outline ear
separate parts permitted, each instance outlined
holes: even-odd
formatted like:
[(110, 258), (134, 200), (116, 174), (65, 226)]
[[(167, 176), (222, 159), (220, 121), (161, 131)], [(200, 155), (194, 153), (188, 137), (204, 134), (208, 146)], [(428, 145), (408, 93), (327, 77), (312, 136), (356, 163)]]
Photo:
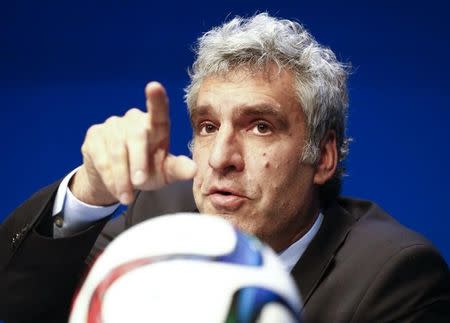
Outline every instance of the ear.
[(314, 184), (322, 185), (332, 178), (335, 173), (337, 166), (338, 160), (337, 145), (336, 138), (336, 134), (334, 130), (329, 130), (325, 135), (320, 144), (320, 157), (317, 162), (314, 177)]

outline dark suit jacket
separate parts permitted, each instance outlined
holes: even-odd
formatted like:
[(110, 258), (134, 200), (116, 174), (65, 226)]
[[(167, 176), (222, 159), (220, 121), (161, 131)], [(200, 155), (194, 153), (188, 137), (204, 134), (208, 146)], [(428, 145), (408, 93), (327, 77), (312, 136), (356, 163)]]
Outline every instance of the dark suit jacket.
[[(404, 227), (373, 203), (342, 198), (324, 211), (324, 221), (318, 233), (294, 268), (292, 274), (302, 294), (304, 305), (303, 314), (305, 322), (450, 322), (450, 276), (448, 266), (431, 243), (416, 233)], [(54, 197), (58, 182), (37, 193), (13, 212), (0, 227), (0, 317), (12, 322), (23, 320), (35, 322), (64, 322), (67, 318), (73, 293), (84, 272), (86, 260), (126, 228), (153, 216), (180, 211), (191, 211), (195, 209), (189, 184), (174, 185), (157, 192), (140, 193), (135, 203), (130, 207), (125, 216), (109, 222), (104, 229), (107, 220), (99, 221), (86, 230), (70, 237), (59, 239), (51, 239), (53, 226), (51, 212)]]

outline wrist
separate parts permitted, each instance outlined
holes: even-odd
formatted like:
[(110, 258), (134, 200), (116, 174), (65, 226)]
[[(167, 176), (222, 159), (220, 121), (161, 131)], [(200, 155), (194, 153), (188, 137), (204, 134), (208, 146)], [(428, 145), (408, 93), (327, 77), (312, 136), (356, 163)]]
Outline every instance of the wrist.
[(79, 200), (85, 203), (90, 205), (101, 206), (108, 206), (117, 203), (118, 201), (106, 188), (103, 183), (99, 179), (98, 183), (91, 183), (85, 168), (83, 164), (80, 168), (71, 179), (69, 183), (68, 188), (75, 197)]

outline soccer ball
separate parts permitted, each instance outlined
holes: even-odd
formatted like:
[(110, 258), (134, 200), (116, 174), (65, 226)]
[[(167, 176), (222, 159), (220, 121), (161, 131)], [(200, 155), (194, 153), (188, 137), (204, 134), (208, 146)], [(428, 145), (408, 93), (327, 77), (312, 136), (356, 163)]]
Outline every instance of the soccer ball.
[(221, 217), (188, 213), (180, 213), (158, 217), (141, 223), (121, 234), (109, 245), (95, 263), (88, 275), (74, 303), (69, 323), (124, 322), (182, 322), (205, 323), (300, 322), (301, 300), (292, 278), (285, 270), (274, 252), (254, 237), (241, 232)]

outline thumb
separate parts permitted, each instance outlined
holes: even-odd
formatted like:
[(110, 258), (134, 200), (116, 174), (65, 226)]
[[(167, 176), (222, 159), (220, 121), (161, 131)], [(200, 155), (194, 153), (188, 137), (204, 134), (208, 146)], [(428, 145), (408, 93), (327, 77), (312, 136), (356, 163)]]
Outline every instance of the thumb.
[(186, 156), (174, 156), (169, 154), (165, 159), (163, 167), (165, 176), (165, 179), (168, 184), (176, 181), (192, 179), (195, 175), (197, 171), (197, 165), (193, 160)]

